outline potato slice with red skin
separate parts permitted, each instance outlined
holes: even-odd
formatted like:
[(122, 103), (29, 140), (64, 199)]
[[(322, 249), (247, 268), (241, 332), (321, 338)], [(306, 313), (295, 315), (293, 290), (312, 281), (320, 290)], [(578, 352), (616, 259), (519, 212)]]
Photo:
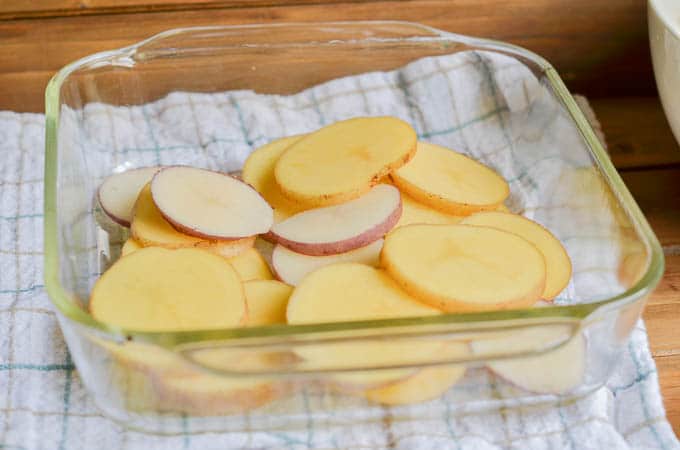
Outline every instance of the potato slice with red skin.
[(275, 140), (255, 150), (247, 159), (242, 170), (242, 179), (258, 191), (274, 210), (274, 222), (277, 223), (305, 209), (304, 205), (290, 200), (282, 194), (276, 182), (274, 174), (276, 163), (283, 152), (305, 135), (297, 135)]
[(256, 190), (247, 184), (229, 175), (208, 170), (184, 166), (166, 167), (158, 172), (151, 181), (151, 189), (153, 201), (165, 219), (175, 228), (185, 233), (206, 239), (223, 240), (236, 240), (268, 232), (273, 222), (273, 211), (269, 205)]
[(147, 167), (128, 170), (124, 172), (113, 174), (106, 178), (97, 191), (97, 199), (102, 209), (110, 219), (124, 227), (130, 227), (132, 219), (134, 205), (140, 191), (162, 167)]
[(383, 177), (408, 162), (413, 156), (416, 150), (416, 133), (410, 125), (394, 117), (360, 117), (337, 122), (307, 135), (292, 145), (280, 156), (275, 168), (275, 179), (284, 196), (298, 203), (314, 207), (333, 205), (354, 199), (364, 194)]
[[(288, 324), (301, 324), (427, 316), (438, 315), (439, 311), (413, 299), (400, 289), (396, 283), (383, 271), (366, 265), (355, 263), (342, 263), (323, 267), (306, 276), (290, 297), (287, 310)], [(370, 362), (378, 366), (387, 366), (426, 360), (433, 358), (441, 348), (441, 343), (415, 339), (403, 340), (385, 340), (312, 344), (296, 347), (295, 352), (308, 362), (311, 367), (319, 368), (350, 369)], [(338, 373), (331, 375), (332, 379), (349, 389), (375, 388), (410, 376), (415, 369), (389, 369), (370, 371)]]
[(208, 240), (184, 234), (178, 231), (165, 220), (153, 202), (149, 184), (141, 190), (135, 206), (135, 211), (131, 228), (131, 234), (138, 243), (145, 247), (161, 247), (170, 249), (189, 248), (195, 247), (204, 249), (227, 258), (236, 256), (253, 246), (255, 240), (255, 236), (232, 241), (224, 241)]
[(225, 328), (236, 326), (247, 321), (247, 306), (244, 291), (237, 273), (227, 261), (212, 253), (197, 249), (166, 250), (155, 246), (138, 250), (117, 261), (98, 279), (93, 288), (89, 306), (91, 313), (95, 319), (118, 327), (142, 331), (171, 331)]
[(551, 300), (559, 294), (567, 285), (571, 277), (572, 268), (570, 259), (565, 249), (557, 238), (545, 228), (539, 224), (522, 216), (500, 212), (480, 212), (466, 218), (460, 223), (463, 224), (490, 227), (516, 234), (535, 245), (545, 258), (546, 268), (546, 282), (542, 297), (547, 300)]
[(546, 272), (543, 256), (534, 245), (514, 234), (491, 228), (466, 225), (427, 225), (417, 224), (398, 228), (386, 236), (381, 255), (381, 264), (394, 279), (409, 293), (420, 300), (448, 312), (479, 311), (528, 307), (538, 301), (544, 289)]
[(392, 185), (378, 185), (365, 194), (356, 199), (343, 204), (309, 210), (295, 215), (273, 226), (270, 234), (276, 242), (298, 253), (314, 256), (322, 256), (343, 253), (365, 246), (379, 239), (392, 229), (399, 219), (402, 210), (400, 192)]
[(297, 286), (303, 279), (307, 275), (315, 270), (332, 264), (353, 262), (360, 263), (376, 267), (379, 265), (379, 258), (383, 243), (382, 238), (370, 244), (347, 252), (334, 255), (322, 256), (311, 256), (294, 252), (281, 245), (276, 245), (272, 254), (272, 262), (277, 278), (293, 286)]
[(449, 149), (429, 143), (419, 142), (417, 151), (413, 159), (407, 164), (391, 173), (390, 177), (395, 185), (402, 191), (412, 197), (417, 201), (446, 213), (465, 216), (479, 211), (496, 209), (509, 195), (509, 187), (506, 181), (494, 171), (473, 159)]

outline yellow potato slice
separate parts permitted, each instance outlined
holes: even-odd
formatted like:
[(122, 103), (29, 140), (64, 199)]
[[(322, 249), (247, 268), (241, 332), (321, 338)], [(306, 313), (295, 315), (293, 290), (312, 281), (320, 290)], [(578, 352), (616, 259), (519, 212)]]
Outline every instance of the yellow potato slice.
[(517, 235), (491, 228), (466, 225), (425, 225), (417, 224), (395, 229), (386, 236), (381, 256), (382, 267), (410, 294), (423, 301), (448, 312), (479, 311), (527, 307), (533, 305), (540, 297), (544, 289), (546, 272), (544, 258), (535, 246)]
[(283, 196), (275, 180), (274, 171), (277, 162), (282, 153), (294, 143), (305, 135), (299, 135), (278, 139), (267, 144), (255, 150), (247, 159), (243, 167), (241, 176), (244, 182), (249, 184), (258, 191), (274, 210), (274, 222), (277, 223), (305, 209), (302, 204), (294, 202)]
[(144, 247), (133, 238), (128, 238), (123, 245), (121, 249), (121, 256), (125, 256), (133, 252), (142, 248)]
[(500, 204), (496, 209), (496, 211), (507, 213), (511, 213), (511, 212), (507, 206), (504, 205), (506, 204)]
[(145, 247), (154, 246), (172, 249), (195, 247), (205, 249), (228, 258), (233, 257), (252, 247), (255, 241), (255, 236), (229, 241), (218, 241), (205, 239), (187, 235), (178, 231), (168, 222), (163, 217), (153, 201), (149, 184), (147, 184), (140, 193), (135, 206), (131, 229), (132, 236), (138, 243)]
[(114, 263), (96, 282), (92, 291), (89, 307), (94, 319), (119, 327), (143, 331), (170, 331), (225, 328), (239, 325), (247, 319), (247, 307), (243, 288), (236, 272), (227, 261), (207, 251), (196, 249), (167, 250), (156, 246), (138, 250)]
[(276, 181), (283, 195), (294, 201), (311, 207), (326, 206), (341, 203), (358, 197), (365, 193), (384, 176), (408, 162), (416, 150), (416, 133), (410, 125), (394, 117), (363, 117), (337, 122), (308, 135), (293, 144), (280, 156), (275, 168)]
[(235, 257), (229, 258), (229, 262), (235, 269), (242, 281), (259, 280), (269, 280), (274, 279), (269, 266), (260, 253), (254, 248), (250, 248)]
[(273, 280), (252, 280), (244, 283), (245, 294), (248, 306), (248, 319), (246, 325), (255, 326), (277, 324), (286, 324), (286, 311), (289, 297), (294, 289), (290, 286), (281, 282)]
[(466, 215), (483, 210), (494, 210), (509, 196), (509, 187), (505, 180), (493, 170), (466, 156), (446, 148), (432, 144), (419, 142), (415, 156), (409, 163), (395, 171), (390, 175), (395, 185), (419, 202), (450, 214)]
[(561, 292), (568, 284), (571, 276), (572, 268), (570, 259), (565, 249), (557, 238), (545, 228), (537, 223), (522, 216), (500, 212), (481, 212), (465, 218), (460, 224), (481, 226), (494, 228), (516, 234), (535, 245), (545, 258), (546, 270), (546, 281), (542, 297), (547, 300), (551, 300)]
[[(426, 316), (437, 315), (439, 311), (416, 301), (403, 292), (384, 271), (358, 263), (342, 263), (323, 267), (306, 276), (293, 292), (288, 303), (287, 316), (288, 324), (300, 324)], [(347, 369), (364, 366), (368, 363), (384, 366), (430, 360), (441, 347), (441, 343), (413, 339), (406, 341), (392, 339), (355, 342), (346, 342), (305, 345), (296, 346), (296, 353), (306, 360), (311, 367), (320, 368)], [(367, 388), (376, 387), (410, 376), (416, 369), (393, 369), (362, 372), (339, 372), (332, 375), (334, 381), (345, 384), (349, 388)]]
[[(452, 365), (437, 367), (427, 367), (420, 370), (408, 378), (383, 387), (365, 391), (364, 395), (369, 401), (387, 405), (398, 405), (418, 403), (423, 402), (437, 398), (449, 389), (461, 379), (465, 373), (465, 365)], [(444, 347), (443, 352), (451, 357), (464, 357), (470, 354), (468, 345), (460, 343), (449, 343)]]
[(402, 194), (402, 213), (400, 219), (395, 228), (412, 224), (455, 224), (461, 221), (463, 217), (445, 213), (418, 202), (406, 194)]
[(157, 408), (162, 411), (171, 412), (179, 412), (199, 416), (206, 416), (228, 414), (238, 414), (262, 406), (280, 396), (283, 391), (283, 385), (279, 385), (270, 381), (245, 378), (230, 377), (198, 372), (190, 376), (166, 377), (157, 380), (155, 387), (157, 391), (158, 401)]

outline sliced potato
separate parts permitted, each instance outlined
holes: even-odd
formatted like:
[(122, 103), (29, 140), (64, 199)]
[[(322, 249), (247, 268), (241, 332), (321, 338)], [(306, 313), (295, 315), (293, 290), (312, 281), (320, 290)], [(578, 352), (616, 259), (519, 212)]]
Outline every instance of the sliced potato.
[[(303, 324), (437, 315), (439, 311), (414, 300), (401, 290), (394, 281), (381, 270), (359, 263), (343, 263), (323, 267), (306, 276), (294, 291), (288, 303), (287, 318), (289, 324)], [(320, 368), (348, 369), (363, 366), (370, 363), (380, 366), (398, 365), (407, 362), (429, 360), (441, 347), (441, 343), (410, 339), (406, 342), (392, 339), (357, 342), (324, 343), (297, 346), (295, 351), (313, 367)], [(410, 376), (415, 369), (393, 369), (359, 372), (336, 373), (331, 377), (337, 382), (344, 384), (348, 387), (367, 388), (377, 387)]]
[(117, 261), (97, 281), (92, 290), (89, 308), (95, 319), (118, 327), (143, 331), (170, 331), (223, 328), (239, 325), (247, 319), (247, 307), (243, 288), (236, 272), (227, 261), (207, 251), (196, 249), (167, 250), (156, 246), (138, 250)]
[(540, 297), (544, 289), (546, 272), (543, 257), (535, 246), (517, 235), (491, 228), (466, 225), (426, 225), (416, 224), (395, 229), (386, 236), (381, 255), (381, 262), (389, 274), (411, 295), (433, 306), (449, 312), (476, 311), (527, 307), (533, 305)]
[[(427, 367), (420, 370), (406, 379), (383, 387), (367, 390), (364, 394), (369, 401), (389, 405), (398, 405), (418, 403), (423, 402), (437, 398), (449, 389), (461, 379), (465, 373), (465, 365), (452, 365), (437, 367)], [(442, 352), (452, 357), (467, 356), (470, 352), (468, 346), (462, 343), (450, 343), (445, 346)]]
[(133, 252), (142, 248), (144, 247), (133, 238), (128, 238), (123, 245), (121, 249), (121, 256), (125, 256)]
[(445, 213), (418, 202), (406, 194), (402, 194), (402, 213), (399, 221), (394, 228), (418, 223), (425, 224), (455, 224), (461, 221), (463, 217)]
[(275, 179), (274, 172), (275, 166), (282, 153), (291, 145), (304, 136), (302, 135), (286, 137), (271, 142), (257, 149), (249, 156), (244, 165), (242, 171), (242, 177), (243, 181), (249, 184), (258, 191), (274, 210), (274, 222), (277, 223), (303, 210), (303, 205), (292, 201), (282, 195)]
[(245, 294), (248, 306), (248, 320), (246, 324), (250, 326), (268, 325), (275, 324), (286, 324), (286, 311), (289, 297), (294, 289), (290, 286), (281, 282), (273, 280), (252, 280), (244, 283)]
[(113, 174), (106, 178), (100, 187), (97, 192), (97, 198), (102, 209), (111, 219), (120, 225), (129, 228), (132, 218), (134, 204), (140, 191), (162, 167), (147, 167), (142, 168), (133, 169), (118, 173)]
[(268, 232), (273, 223), (273, 210), (257, 191), (242, 181), (226, 174), (210, 170), (186, 166), (175, 166), (162, 169), (153, 178), (150, 184), (153, 202), (166, 220), (175, 228), (187, 234), (207, 239), (222, 240), (236, 240)]
[(169, 223), (163, 217), (153, 201), (149, 184), (141, 190), (135, 206), (131, 230), (133, 238), (144, 247), (156, 246), (171, 249), (198, 247), (205, 249), (225, 257), (233, 257), (252, 247), (255, 241), (255, 236), (232, 241), (221, 241), (209, 240), (187, 235), (178, 231)]
[(390, 175), (395, 185), (419, 202), (448, 213), (463, 216), (482, 210), (494, 210), (509, 196), (509, 187), (506, 181), (493, 170), (467, 156), (437, 145), (419, 142), (415, 156), (409, 163), (396, 170)]
[(545, 258), (546, 268), (546, 281), (542, 297), (547, 300), (551, 300), (561, 292), (567, 285), (571, 277), (572, 268), (570, 259), (565, 249), (557, 238), (545, 228), (537, 223), (519, 215), (500, 212), (481, 212), (465, 218), (461, 223), (462, 224), (490, 227), (516, 234), (535, 245)]
[(294, 201), (311, 207), (326, 206), (341, 203), (358, 197), (365, 193), (383, 177), (404, 164), (412, 158), (416, 148), (416, 133), (410, 125), (394, 117), (363, 117), (337, 122), (308, 135), (293, 144), (280, 156), (275, 168), (276, 181), (283, 195)]
[(327, 266), (332, 264), (354, 262), (377, 267), (379, 264), (379, 256), (382, 248), (383, 240), (380, 239), (368, 245), (346, 252), (338, 254), (325, 256), (310, 256), (294, 252), (281, 245), (276, 246), (272, 254), (272, 264), (278, 278), (288, 284), (296, 286), (303, 280), (305, 276), (321, 267)]
[(269, 266), (260, 253), (254, 248), (248, 248), (248, 249), (236, 256), (228, 259), (231, 265), (232, 265), (238, 274), (242, 281), (259, 280), (269, 280), (274, 279)]

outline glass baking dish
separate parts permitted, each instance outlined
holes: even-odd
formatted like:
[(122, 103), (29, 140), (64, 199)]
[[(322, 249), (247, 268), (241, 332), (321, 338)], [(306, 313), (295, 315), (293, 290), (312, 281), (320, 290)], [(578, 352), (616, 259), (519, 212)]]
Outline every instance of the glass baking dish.
[[(491, 408), (564, 403), (591, 393), (607, 380), (648, 296), (662, 276), (664, 263), (660, 245), (578, 106), (551, 65), (535, 54), (508, 44), (458, 35), (404, 22), (345, 22), (190, 28), (167, 31), (130, 47), (93, 55), (66, 66), (53, 77), (46, 90), (45, 240), (45, 282), (74, 362), (86, 387), (104, 414), (129, 427), (156, 433), (182, 433), (190, 416), (192, 431), (283, 430), (309, 426), (310, 419), (318, 427), (381, 419), (386, 407), (365, 395), (374, 385), (343, 384), (348, 380), (423, 376), (413, 403), (391, 406), (391, 420), (426, 419), (444, 414), (470, 414)], [(270, 114), (325, 113), (340, 99), (341, 116), (399, 114), (399, 105), (407, 105), (421, 138), (453, 147), (483, 160), (509, 179), (512, 193), (507, 206), (540, 222), (562, 240), (575, 268), (570, 285), (554, 303), (543, 308), (342, 323), (158, 333), (116, 329), (98, 322), (87, 313), (87, 300), (94, 281), (118, 256), (127, 231), (101, 222), (93, 199), (101, 179), (114, 172), (144, 165), (186, 163), (237, 172), (246, 153), (283, 133), (272, 125)], [(567, 389), (527, 389), (493, 374), (486, 366), (499, 362), (513, 364), (520, 376), (538, 371), (549, 380), (565, 368), (546, 359), (573, 345), (580, 346), (579, 381)], [(365, 345), (416, 349), (432, 345), (464, 345), (467, 352), (404, 352), (390, 361), (365, 361), (360, 354)], [(295, 355), (302, 347), (331, 352), (356, 348), (356, 358), (333, 366), (316, 364)], [(489, 108), (489, 112), (467, 120), (464, 111), (448, 108), (460, 97)], [(318, 128), (317, 119), (280, 124), (290, 135)], [(464, 373), (464, 378), (433, 393), (424, 392), (450, 373)], [(176, 134), (155, 135), (159, 118), (168, 118)], [(195, 108), (193, 124), (171, 114), (181, 107)], [(441, 76), (453, 78), (454, 91), (436, 90)], [(229, 120), (217, 126), (206, 111), (224, 111)], [(490, 153), (487, 136), (497, 136), (504, 141)], [(432, 130), (426, 123), (441, 120), (454, 126)], [(471, 74), (451, 75), (461, 61)], [(355, 98), (364, 98), (365, 110), (354, 105)], [(249, 109), (245, 102), (250, 99), (260, 106)], [(383, 88), (395, 95), (376, 94)], [(199, 106), (213, 101), (212, 110)]]

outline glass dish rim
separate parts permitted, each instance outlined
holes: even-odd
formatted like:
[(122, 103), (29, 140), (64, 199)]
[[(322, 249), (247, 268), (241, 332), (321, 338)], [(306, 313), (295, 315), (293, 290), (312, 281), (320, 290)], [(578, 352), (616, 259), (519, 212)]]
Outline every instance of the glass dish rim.
[[(51, 302), (60, 314), (72, 321), (110, 339), (117, 340), (136, 340), (172, 348), (181, 343), (248, 338), (281, 338), (327, 332), (373, 330), (380, 328), (397, 330), (409, 326), (469, 324), (528, 319), (542, 321), (571, 319), (580, 322), (599, 309), (618, 309), (650, 293), (659, 281), (664, 271), (664, 255), (657, 238), (618, 173), (592, 128), (554, 68), (542, 57), (521, 47), (494, 40), (471, 37), (441, 30), (414, 22), (400, 21), (332, 21), (328, 22), (293, 22), (270, 24), (226, 25), (176, 28), (159, 33), (129, 46), (92, 54), (66, 65), (52, 77), (45, 91), (46, 129), (45, 146), (44, 209), (44, 271), (45, 287)], [(156, 332), (122, 329), (98, 321), (72, 301), (59, 280), (59, 251), (57, 237), (56, 197), (57, 191), (57, 147), (60, 89), (68, 76), (79, 69), (92, 64), (130, 55), (149, 44), (160, 42), (168, 38), (201, 31), (233, 31), (241, 29), (259, 29), (303, 27), (314, 29), (325, 26), (346, 27), (357, 25), (368, 27), (397, 25), (432, 34), (432, 38), (370, 38), (352, 39), (350, 43), (399, 41), (408, 42), (446, 42), (512, 54), (531, 61), (540, 67), (558, 98), (564, 105), (585, 141), (602, 177), (607, 183), (620, 204), (628, 215), (649, 251), (649, 264), (644, 275), (626, 291), (610, 298), (591, 303), (528, 309), (504, 310), (479, 313), (453, 313), (423, 318), (390, 319), (299, 325), (279, 325), (241, 328)], [(334, 40), (333, 45), (346, 45), (350, 41)], [(288, 43), (279, 45), (295, 46), (301, 43)]]

